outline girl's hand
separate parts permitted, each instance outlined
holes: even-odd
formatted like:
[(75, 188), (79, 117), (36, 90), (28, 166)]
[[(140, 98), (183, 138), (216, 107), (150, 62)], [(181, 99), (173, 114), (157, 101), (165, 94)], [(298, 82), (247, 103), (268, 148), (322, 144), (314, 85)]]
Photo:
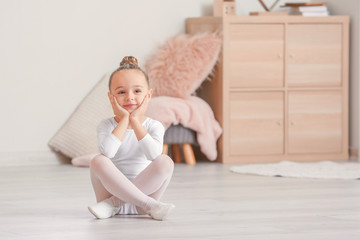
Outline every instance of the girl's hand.
[(117, 101), (116, 97), (113, 95), (109, 93), (109, 97), (112, 107), (113, 111), (115, 116), (121, 119), (124, 118), (129, 118), (129, 112), (125, 109), (121, 107)]
[(141, 121), (141, 118), (144, 117), (148, 106), (148, 104), (150, 100), (150, 94), (146, 94), (142, 102), (130, 115), (130, 120)]

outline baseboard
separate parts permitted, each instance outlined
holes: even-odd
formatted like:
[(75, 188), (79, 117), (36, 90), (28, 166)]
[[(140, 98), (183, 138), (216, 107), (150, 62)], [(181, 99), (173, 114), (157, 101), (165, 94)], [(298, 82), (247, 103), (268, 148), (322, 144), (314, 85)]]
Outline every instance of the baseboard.
[(356, 148), (350, 148), (349, 151), (349, 159), (352, 161), (359, 161), (359, 150)]
[(16, 166), (37, 165), (56, 165), (70, 163), (70, 159), (69, 159), (62, 155), (58, 153), (48, 150), (50, 151), (32, 152), (0, 152), (0, 166)]
[[(50, 151), (32, 152), (0, 152), (0, 166), (14, 166), (35, 165), (49, 165), (70, 164), (72, 160), (59, 153), (48, 150)], [(359, 150), (356, 148), (349, 148), (349, 157), (350, 161), (359, 161)], [(193, 150), (197, 153), (196, 149)]]

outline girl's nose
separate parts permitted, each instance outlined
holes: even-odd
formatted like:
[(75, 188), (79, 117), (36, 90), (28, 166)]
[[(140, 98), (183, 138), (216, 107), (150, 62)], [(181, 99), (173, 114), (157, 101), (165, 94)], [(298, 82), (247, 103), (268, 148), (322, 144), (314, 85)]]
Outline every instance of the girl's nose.
[(127, 95), (127, 99), (132, 100), (134, 99), (134, 95), (132, 93), (128, 93)]

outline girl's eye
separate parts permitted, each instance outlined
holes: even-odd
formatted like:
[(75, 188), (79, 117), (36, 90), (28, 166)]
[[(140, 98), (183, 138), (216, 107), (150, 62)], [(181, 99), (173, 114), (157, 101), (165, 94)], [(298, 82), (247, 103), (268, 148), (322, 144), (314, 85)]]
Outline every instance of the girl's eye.
[(125, 94), (125, 91), (120, 91), (119, 94)]
[(139, 89), (140, 90), (135, 90), (136, 93), (140, 93), (143, 92)]

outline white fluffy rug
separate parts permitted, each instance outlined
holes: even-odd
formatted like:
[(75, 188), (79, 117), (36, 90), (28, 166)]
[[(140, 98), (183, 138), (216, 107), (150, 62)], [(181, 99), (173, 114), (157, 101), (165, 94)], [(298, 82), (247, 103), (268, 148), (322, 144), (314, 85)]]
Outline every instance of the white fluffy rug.
[(360, 179), (360, 163), (351, 163), (347, 162), (343, 163), (339, 163), (328, 161), (324, 161), (312, 163), (301, 163), (284, 161), (277, 163), (255, 164), (250, 164), (233, 166), (229, 169), (233, 172), (243, 174), (251, 174), (269, 176), (273, 176), (305, 178), (311, 178), (334, 179)]

